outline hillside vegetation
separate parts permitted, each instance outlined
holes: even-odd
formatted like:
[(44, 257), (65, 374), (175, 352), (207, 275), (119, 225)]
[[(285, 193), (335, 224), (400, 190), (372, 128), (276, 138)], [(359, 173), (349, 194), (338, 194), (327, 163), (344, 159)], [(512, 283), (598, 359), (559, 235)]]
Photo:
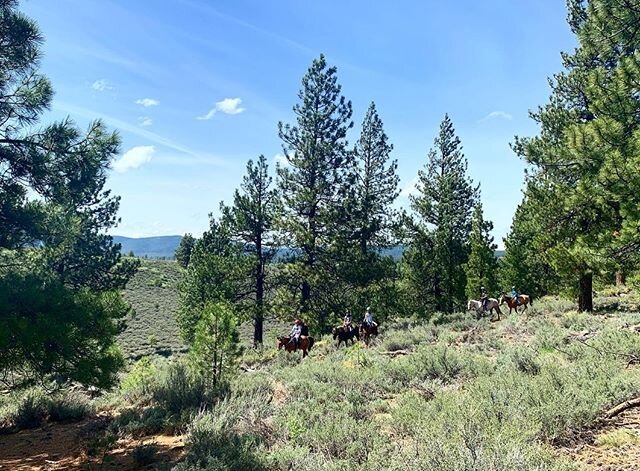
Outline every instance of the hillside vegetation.
[[(640, 335), (632, 328), (640, 322), (636, 296), (597, 298), (597, 314), (576, 313), (568, 302), (552, 298), (540, 301), (525, 314), (511, 315), (497, 323), (460, 313), (444, 324), (438, 316), (430, 322), (403, 320), (384, 326), (382, 336), (368, 349), (359, 344), (337, 350), (331, 337), (323, 337), (304, 362), (299, 354), (288, 354), (269, 346), (261, 350), (246, 350), (240, 359), (240, 371), (225, 390), (212, 390), (189, 375), (179, 358), (139, 361), (117, 391), (96, 403), (110, 415), (124, 406), (128, 409), (105, 428), (104, 457), (127, 437), (134, 436), (149, 446), (152, 459), (167, 459), (161, 444), (152, 437), (175, 435), (186, 444), (184, 454), (172, 455), (178, 469), (287, 470), (297, 466), (334, 470), (475, 469), (524, 469), (561, 470), (582, 469), (579, 462), (572, 462), (573, 450), (583, 442), (579, 431), (593, 427), (606, 409), (640, 393)], [(639, 451), (635, 430), (608, 430), (600, 435), (596, 428), (588, 443), (596, 448), (601, 443), (606, 461), (608, 455)], [(2, 412), (4, 423), (18, 422), (34, 401), (30, 403), (9, 401)]]
[(186, 350), (181, 340), (175, 316), (178, 306), (178, 284), (181, 275), (180, 268), (174, 261), (150, 260), (141, 260), (141, 265), (137, 272), (127, 285), (123, 293), (125, 300), (130, 303), (133, 310), (126, 320), (126, 329), (118, 336), (118, 343), (128, 359), (137, 359), (143, 356), (156, 354), (166, 356)]

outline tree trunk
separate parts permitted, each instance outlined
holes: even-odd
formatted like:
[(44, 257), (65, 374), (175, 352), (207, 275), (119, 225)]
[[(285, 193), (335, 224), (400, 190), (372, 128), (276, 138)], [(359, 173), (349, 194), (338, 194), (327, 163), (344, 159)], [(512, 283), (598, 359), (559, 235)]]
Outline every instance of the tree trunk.
[(263, 256), (262, 251), (262, 239), (259, 235), (256, 242), (256, 250), (258, 258), (256, 266), (256, 301), (254, 321), (254, 348), (263, 343), (264, 300), (264, 283), (265, 273)]
[(593, 312), (593, 299), (592, 280), (593, 276), (591, 271), (585, 271), (580, 278), (579, 284), (579, 288), (578, 311), (583, 312)]
[(626, 283), (626, 277), (625, 273), (621, 271), (617, 271), (616, 274), (616, 286), (624, 286)]

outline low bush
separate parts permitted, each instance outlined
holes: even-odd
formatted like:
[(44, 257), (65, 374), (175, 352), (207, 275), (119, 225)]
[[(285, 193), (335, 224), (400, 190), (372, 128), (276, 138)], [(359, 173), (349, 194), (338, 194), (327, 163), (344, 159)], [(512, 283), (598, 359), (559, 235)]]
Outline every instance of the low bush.
[(50, 420), (63, 422), (72, 421), (78, 421), (93, 413), (94, 407), (86, 396), (78, 392), (69, 392), (71, 393), (54, 395), (49, 402), (48, 407), (48, 411)]

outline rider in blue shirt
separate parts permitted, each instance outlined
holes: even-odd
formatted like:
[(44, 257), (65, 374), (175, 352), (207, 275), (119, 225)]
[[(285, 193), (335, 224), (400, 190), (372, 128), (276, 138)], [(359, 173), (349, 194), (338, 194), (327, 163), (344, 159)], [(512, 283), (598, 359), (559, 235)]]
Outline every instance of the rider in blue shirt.
[(518, 306), (520, 303), (519, 296), (519, 292), (517, 291), (515, 286), (512, 286), (511, 291), (511, 295), (514, 301), (516, 306)]

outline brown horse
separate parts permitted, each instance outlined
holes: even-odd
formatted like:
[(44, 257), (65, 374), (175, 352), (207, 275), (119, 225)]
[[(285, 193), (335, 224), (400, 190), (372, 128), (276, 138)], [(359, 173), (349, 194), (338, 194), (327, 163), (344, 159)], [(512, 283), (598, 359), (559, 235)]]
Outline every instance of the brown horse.
[(502, 305), (506, 302), (510, 310), (510, 315), (513, 308), (518, 314), (518, 306), (524, 306), (523, 312), (527, 309), (529, 304), (532, 304), (531, 297), (525, 294), (520, 294), (518, 297), (519, 302), (517, 305), (512, 296), (508, 296), (504, 291), (500, 296), (499, 301), (500, 305)]
[(351, 339), (352, 345), (357, 340), (359, 340), (359, 335), (357, 325), (352, 325), (349, 330), (345, 330), (344, 326), (340, 326), (336, 327), (332, 330), (333, 339), (337, 341), (337, 348), (339, 348), (341, 343), (344, 342), (346, 348), (347, 345), (347, 341)]
[(287, 336), (283, 336), (278, 339), (278, 349), (284, 349), (288, 352), (293, 352), (299, 349), (303, 351), (303, 358), (307, 356), (312, 347), (313, 347), (314, 341), (313, 337), (309, 336), (300, 336), (299, 345), (296, 345), (294, 341)]
[(364, 322), (360, 326), (360, 337), (368, 347), (370, 340), (372, 336), (378, 336), (378, 326), (374, 324), (370, 325)]

